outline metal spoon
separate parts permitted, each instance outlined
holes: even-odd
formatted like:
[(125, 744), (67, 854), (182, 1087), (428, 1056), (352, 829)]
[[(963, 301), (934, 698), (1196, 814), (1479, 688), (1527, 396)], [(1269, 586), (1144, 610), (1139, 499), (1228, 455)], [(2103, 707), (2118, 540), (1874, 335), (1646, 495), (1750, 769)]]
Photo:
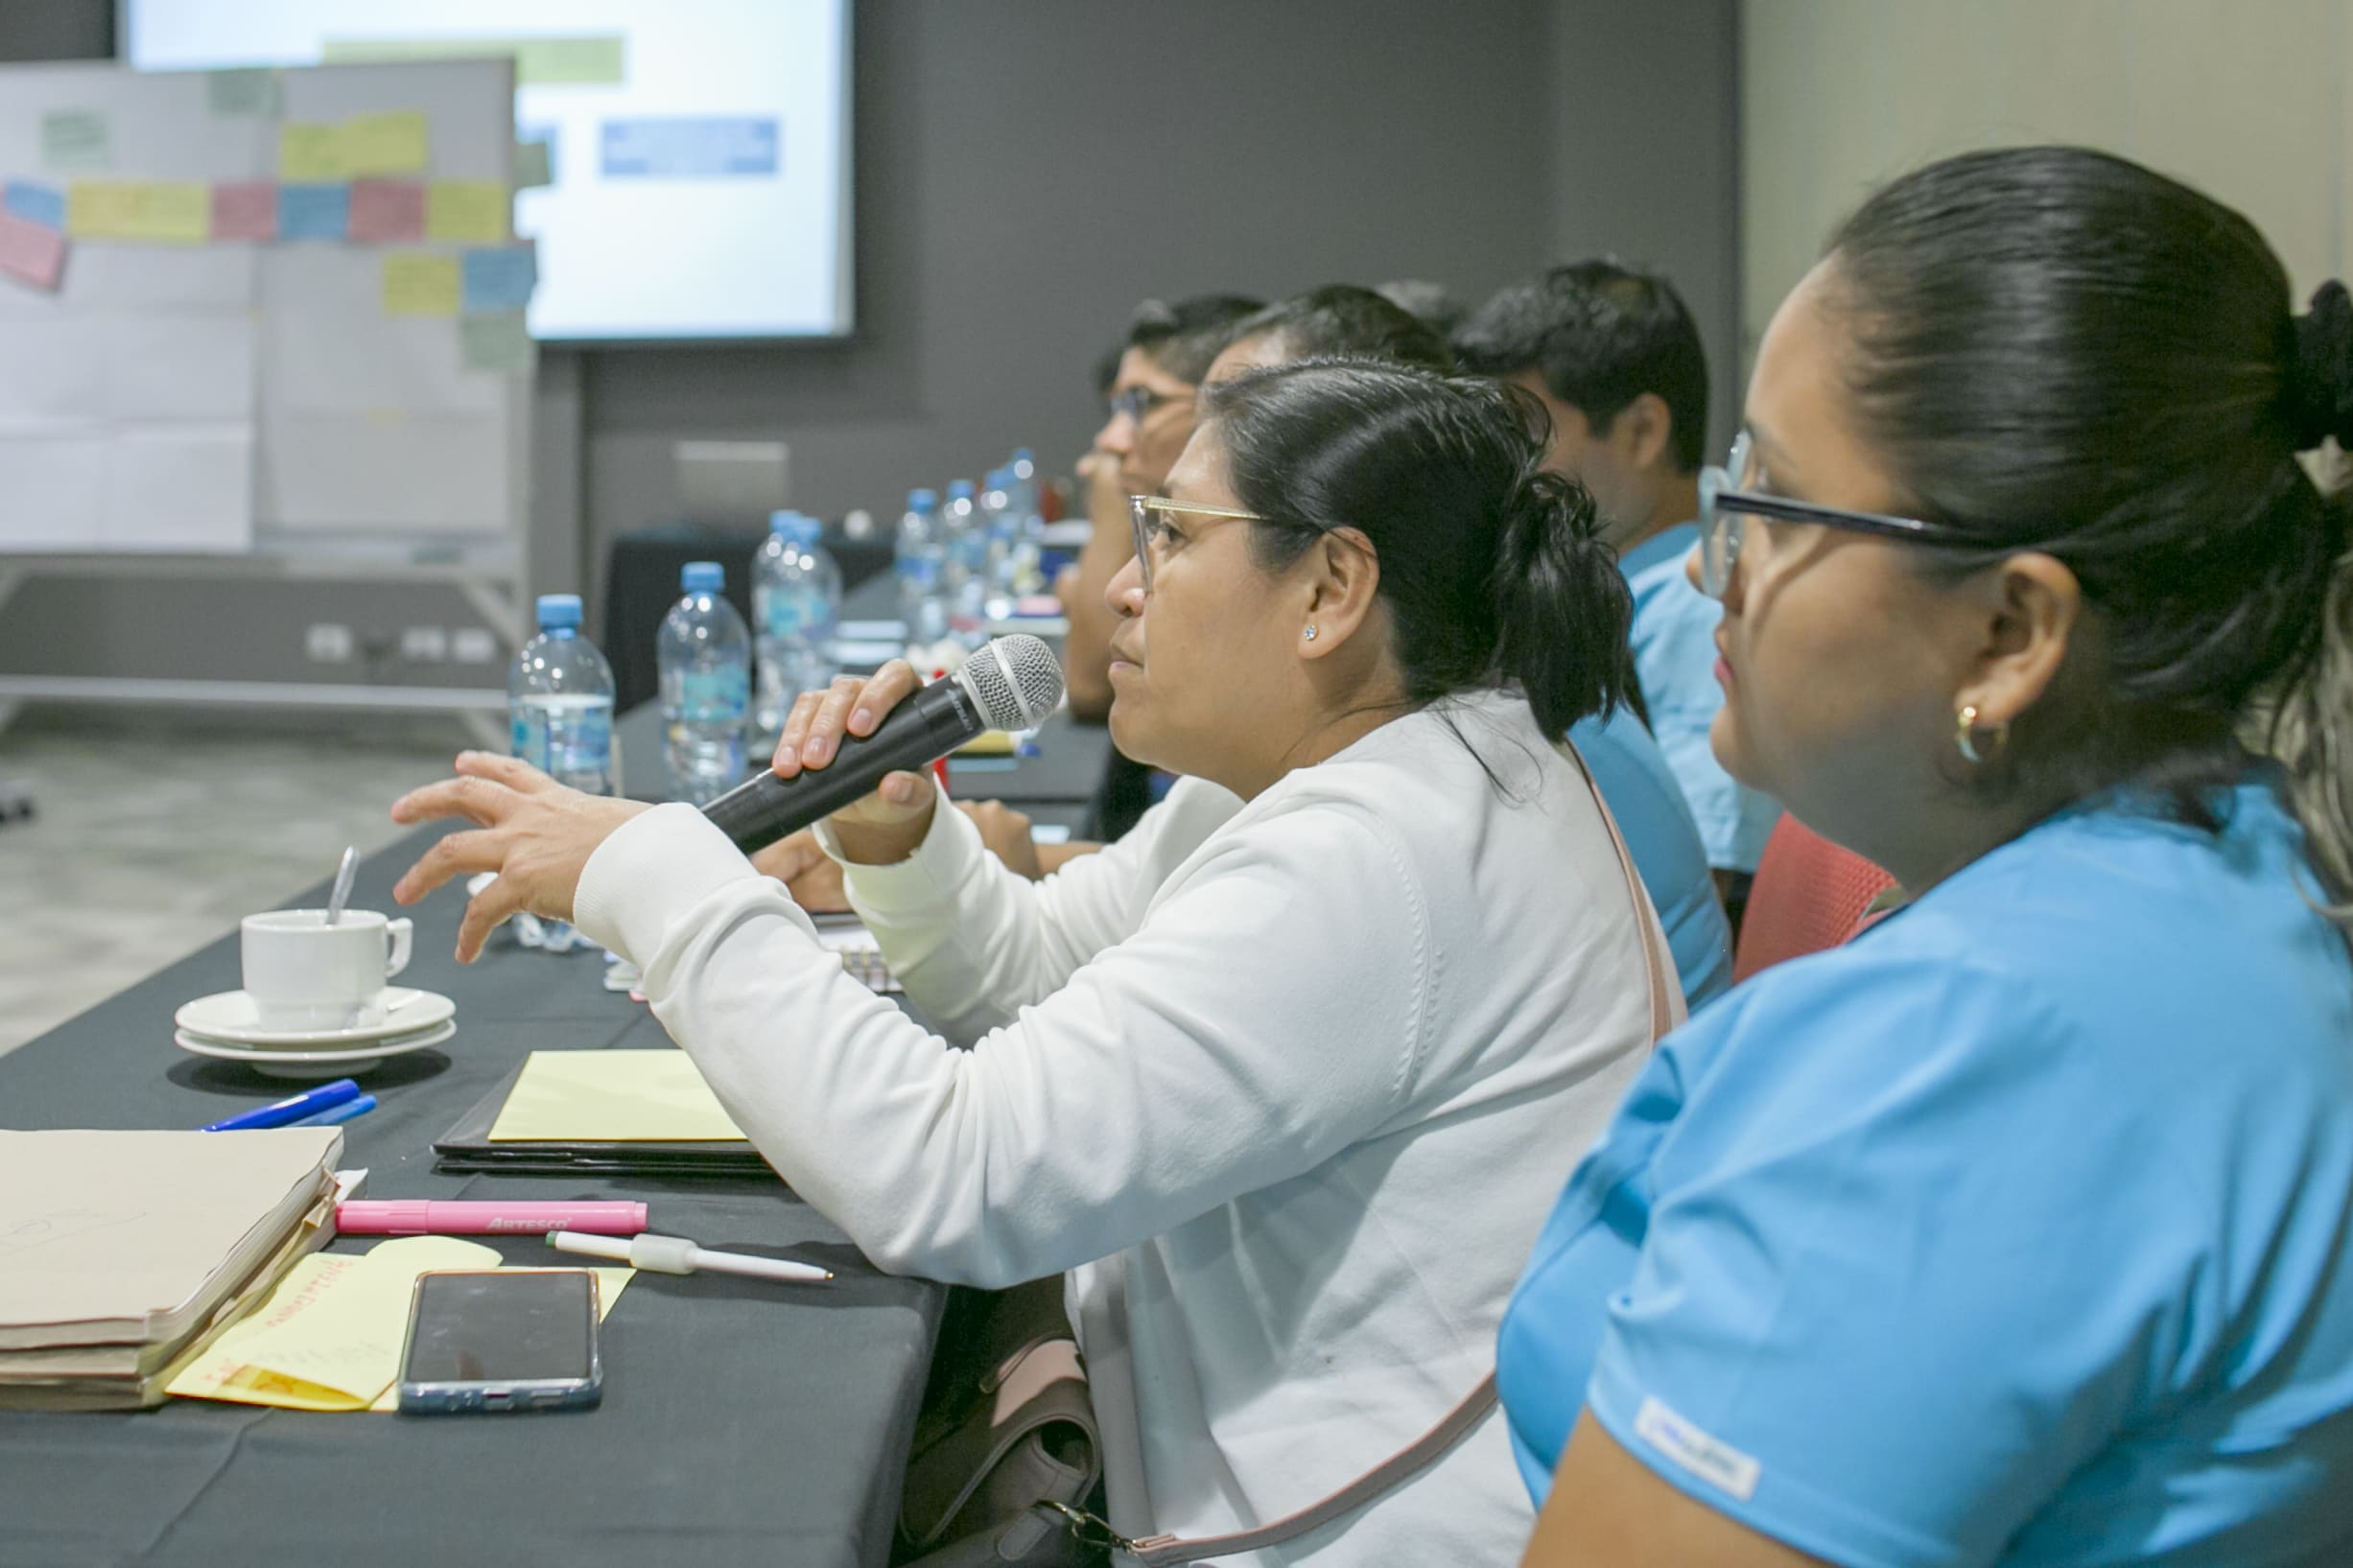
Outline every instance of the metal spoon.
[(326, 910), (324, 923), (328, 927), (338, 924), (356, 875), (356, 847), (347, 846), (343, 853), (331, 891)]

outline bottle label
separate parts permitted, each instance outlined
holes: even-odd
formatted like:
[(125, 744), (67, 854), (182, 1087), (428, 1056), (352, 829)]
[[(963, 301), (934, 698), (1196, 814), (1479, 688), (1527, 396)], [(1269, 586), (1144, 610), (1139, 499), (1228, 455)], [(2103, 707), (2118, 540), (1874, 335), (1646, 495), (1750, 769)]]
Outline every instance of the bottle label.
[(748, 675), (742, 667), (731, 666), (686, 672), (680, 678), (681, 706), (688, 722), (740, 722), (749, 705)]
[(766, 631), (770, 637), (787, 638), (797, 637), (802, 633), (806, 620), (797, 596), (786, 593), (771, 593), (766, 597), (765, 608)]

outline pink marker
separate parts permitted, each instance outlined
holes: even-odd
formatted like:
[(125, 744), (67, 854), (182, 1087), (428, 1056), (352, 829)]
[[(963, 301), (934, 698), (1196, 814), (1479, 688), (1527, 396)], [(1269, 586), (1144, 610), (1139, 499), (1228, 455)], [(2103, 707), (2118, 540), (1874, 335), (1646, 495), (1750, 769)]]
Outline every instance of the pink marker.
[(638, 1202), (611, 1201), (553, 1202), (419, 1201), (350, 1201), (337, 1205), (337, 1229), (341, 1233), (384, 1235), (542, 1233), (558, 1229), (607, 1235), (636, 1235), (647, 1229), (647, 1205)]

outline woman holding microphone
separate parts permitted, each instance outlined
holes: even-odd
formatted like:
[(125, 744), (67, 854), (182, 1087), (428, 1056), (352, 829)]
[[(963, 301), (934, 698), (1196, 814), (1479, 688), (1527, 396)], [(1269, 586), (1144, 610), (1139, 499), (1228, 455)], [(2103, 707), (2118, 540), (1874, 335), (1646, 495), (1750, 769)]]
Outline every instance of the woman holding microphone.
[[(1318, 362), (1259, 371), (1202, 391), (1201, 425), (1160, 494), (1133, 503), (1136, 558), (1112, 584), (1114, 733), (1122, 750), (1184, 777), (1130, 834), (1039, 883), (1008, 872), (919, 774), (897, 774), (825, 828), (854, 902), (942, 1041), (847, 976), (778, 883), (759, 876), (698, 811), (580, 798), (508, 760), (479, 757), (394, 807), (402, 822), (458, 812), (482, 826), (443, 840), (401, 883), (403, 902), (459, 873), (501, 872), (465, 920), (461, 957), (516, 906), (563, 915), (640, 966), (654, 1010), (768, 1161), (884, 1267), (989, 1286), (1072, 1270), (1071, 1302), (1102, 1418), (1113, 1525), (1123, 1533), (1218, 1534), (1271, 1523), (1350, 1484), (1411, 1443), (1482, 1383), (1505, 1297), (1557, 1187), (1634, 1076), (1652, 1034), (1658, 929), (1579, 764), (1547, 739), (1616, 701), (1626, 676), (1627, 595), (1582, 492), (1541, 471), (1541, 414), (1511, 389), (1369, 363)], [(1282, 1560), (1340, 1565), (1512, 1562), (1533, 1517), (1492, 1417), (1424, 1471), (1282, 1549)], [(776, 770), (822, 767), (916, 686), (901, 664), (797, 705)]]

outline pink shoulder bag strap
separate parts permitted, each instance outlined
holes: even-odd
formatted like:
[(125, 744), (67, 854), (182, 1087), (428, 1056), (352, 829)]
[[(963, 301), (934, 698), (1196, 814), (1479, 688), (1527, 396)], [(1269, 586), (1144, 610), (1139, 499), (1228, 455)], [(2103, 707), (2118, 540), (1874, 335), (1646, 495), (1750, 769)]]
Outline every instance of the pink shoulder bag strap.
[[(1147, 1568), (1168, 1568), (1224, 1555), (1246, 1555), (1295, 1538), (1371, 1503), (1432, 1464), (1485, 1416), (1496, 1400), (1493, 1372), (1424, 1434), (1358, 1478), (1307, 1507), (1255, 1529), (1189, 1540), (1161, 1534), (1131, 1541), (1116, 1535), (1098, 1519), (1071, 1509), (1061, 1509), (1084, 1539), (1120, 1551)], [(1649, 1002), (1652, 1045), (1678, 1023), (1678, 994), (1669, 978), (1675, 971), (1661, 950), (1662, 942), (1625, 841), (1582, 756), (1565, 739), (1557, 747), (1585, 780), (1616, 854), (1640, 934)]]

